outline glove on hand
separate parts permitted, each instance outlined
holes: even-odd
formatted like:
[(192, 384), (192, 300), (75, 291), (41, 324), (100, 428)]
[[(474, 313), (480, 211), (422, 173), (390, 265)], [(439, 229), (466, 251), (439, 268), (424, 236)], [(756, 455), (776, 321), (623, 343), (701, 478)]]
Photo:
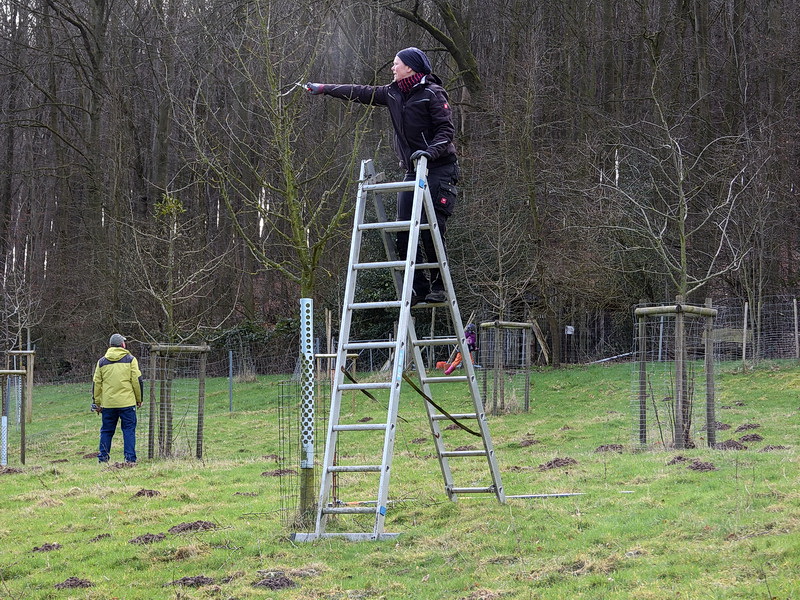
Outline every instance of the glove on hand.
[(417, 150), (411, 154), (410, 159), (413, 161), (417, 161), (419, 158), (424, 157), (429, 160), (431, 159), (431, 154), (425, 151), (421, 150)]
[(318, 95), (323, 93), (324, 88), (324, 84), (318, 83), (307, 82), (305, 86), (307, 90), (313, 95)]

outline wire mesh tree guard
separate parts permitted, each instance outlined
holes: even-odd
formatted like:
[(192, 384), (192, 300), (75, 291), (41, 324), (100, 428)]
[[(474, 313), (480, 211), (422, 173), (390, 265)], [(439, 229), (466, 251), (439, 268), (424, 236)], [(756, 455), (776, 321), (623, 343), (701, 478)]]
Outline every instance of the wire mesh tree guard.
[(478, 343), (478, 364), (480, 365), (481, 391), (485, 405), (489, 413), (494, 415), (522, 410), (527, 412), (530, 408), (531, 377), (532, 363), (531, 357), (536, 339), (533, 323), (498, 321), (487, 321), (480, 324), (479, 330), (481, 334)]
[[(204, 345), (186, 345), (154, 344), (150, 346), (149, 365), (150, 394), (149, 399), (148, 446), (148, 458), (172, 458), (180, 455), (178, 440), (185, 437), (187, 447), (191, 448), (192, 442), (189, 432), (189, 424), (194, 419), (196, 423), (194, 439), (195, 455), (199, 460), (203, 456), (204, 444), (205, 385), (207, 357), (211, 347)], [(190, 382), (196, 381), (196, 414), (192, 409), (192, 402), (185, 390), (195, 387)]]
[(642, 448), (657, 447), (682, 449), (695, 446), (693, 431), (698, 416), (705, 424), (707, 444), (711, 448), (716, 444), (714, 347), (713, 322), (718, 310), (711, 307), (711, 301), (707, 299), (705, 307), (685, 304), (679, 296), (674, 305), (639, 307), (633, 311), (637, 319), (636, 330), (636, 360), (634, 364), (634, 444)]

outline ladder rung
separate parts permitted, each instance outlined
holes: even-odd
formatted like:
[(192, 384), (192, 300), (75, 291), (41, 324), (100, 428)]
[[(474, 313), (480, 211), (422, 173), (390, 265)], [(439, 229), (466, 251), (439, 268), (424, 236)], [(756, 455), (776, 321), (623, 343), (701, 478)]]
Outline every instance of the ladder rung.
[(365, 382), (361, 383), (340, 384), (337, 389), (341, 391), (354, 390), (381, 389), (387, 389), (391, 388), (392, 384), (391, 382)]
[(321, 510), (323, 514), (375, 514), (377, 510), (376, 507), (325, 507)]
[(423, 383), (431, 384), (438, 383), (468, 382), (468, 376), (438, 376), (436, 377), (426, 377), (422, 379)]
[(335, 465), (328, 468), (328, 472), (381, 472), (381, 465)]
[(441, 454), (442, 457), (454, 458), (457, 457), (466, 457), (485, 456), (487, 455), (485, 450), (470, 450), (466, 451), (443, 451)]
[[(411, 229), (411, 220), (400, 220), (398, 221), (363, 223), (357, 226), (358, 230), (363, 231), (375, 230), (392, 231), (406, 231)], [(429, 223), (421, 223), (419, 226), (420, 231), (432, 229)], [(433, 263), (433, 267), (427, 267), (429, 268), (438, 267), (438, 263)]]
[(416, 265), (417, 270), (418, 269), (438, 269), (440, 264), (436, 263), (420, 263)]
[(397, 221), (361, 223), (363, 224), (358, 225), (358, 230), (363, 231), (375, 230), (396, 231), (410, 230), (411, 226), (411, 220), (399, 220)]
[(373, 269), (405, 268), (405, 261), (383, 261), (381, 262), (358, 263), (353, 265), (353, 269), (360, 269), (362, 270)]
[(477, 419), (478, 417), (476, 413), (463, 413), (459, 414), (451, 414), (449, 417), (445, 415), (441, 414), (437, 414), (431, 415), (431, 419), (435, 421), (450, 420), (450, 418), (462, 420), (467, 419)]
[(383, 349), (394, 348), (398, 342), (395, 341), (352, 341), (345, 344), (344, 346), (346, 350), (375, 349)]
[(394, 300), (396, 301), (384, 301), (370, 302), (354, 303), (349, 305), (350, 310), (360, 310), (380, 308), (400, 308), (402, 302)]
[(490, 486), (486, 487), (467, 487), (463, 488), (453, 487), (450, 491), (455, 494), (487, 493), (495, 493), (496, 491), (494, 486)]
[(364, 430), (362, 431), (371, 430), (386, 430), (386, 423), (368, 423), (366, 424), (353, 424), (337, 425), (333, 427), (333, 431), (355, 431)]
[(426, 346), (449, 345), (453, 345), (458, 343), (458, 338), (431, 338), (429, 339), (418, 339), (415, 345), (420, 346)]
[(414, 190), (418, 183), (415, 179), (410, 181), (390, 182), (386, 183), (364, 184), (361, 188), (366, 191), (393, 191)]

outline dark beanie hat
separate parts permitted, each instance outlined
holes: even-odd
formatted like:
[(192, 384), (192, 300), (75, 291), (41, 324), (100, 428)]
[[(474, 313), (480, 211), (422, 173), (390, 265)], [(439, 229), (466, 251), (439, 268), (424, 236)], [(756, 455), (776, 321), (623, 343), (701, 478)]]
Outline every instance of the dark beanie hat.
[(415, 47), (409, 47), (398, 52), (397, 55), (401, 61), (415, 72), (425, 74), (430, 74), (432, 70), (430, 62), (428, 58), (424, 52)]

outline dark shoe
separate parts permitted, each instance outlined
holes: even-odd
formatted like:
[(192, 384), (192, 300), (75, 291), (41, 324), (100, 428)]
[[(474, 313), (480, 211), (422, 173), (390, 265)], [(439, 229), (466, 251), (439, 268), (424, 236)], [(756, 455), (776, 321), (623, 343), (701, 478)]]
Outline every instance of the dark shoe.
[(426, 296), (425, 301), (428, 303), (441, 303), (446, 302), (447, 298), (445, 292), (442, 290), (433, 290)]
[(425, 298), (423, 296), (413, 295), (411, 299), (411, 305), (412, 307), (418, 304), (425, 302)]

